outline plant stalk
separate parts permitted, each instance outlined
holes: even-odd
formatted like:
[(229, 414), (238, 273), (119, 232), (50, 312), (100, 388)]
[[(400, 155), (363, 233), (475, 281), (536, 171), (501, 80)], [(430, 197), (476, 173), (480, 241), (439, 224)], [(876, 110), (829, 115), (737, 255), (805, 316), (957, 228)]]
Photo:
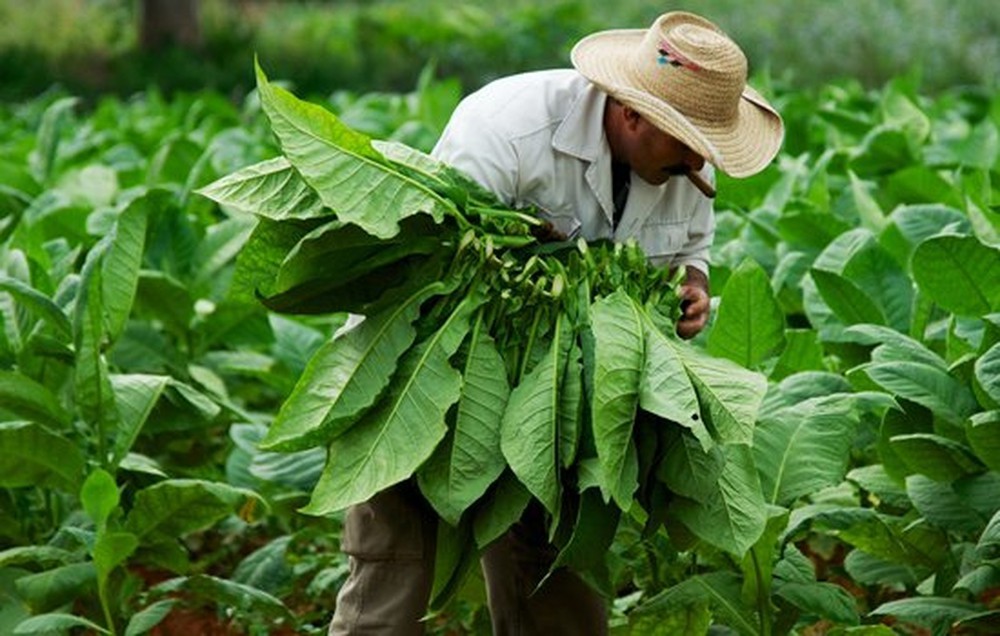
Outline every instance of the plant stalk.
[(770, 602), (770, 581), (765, 581), (762, 575), (761, 569), (759, 565), (757, 551), (752, 548), (750, 552), (753, 564), (755, 577), (757, 582), (756, 589), (756, 601), (760, 626), (760, 632), (761, 636), (772, 636), (773, 632), (773, 621), (774, 619)]

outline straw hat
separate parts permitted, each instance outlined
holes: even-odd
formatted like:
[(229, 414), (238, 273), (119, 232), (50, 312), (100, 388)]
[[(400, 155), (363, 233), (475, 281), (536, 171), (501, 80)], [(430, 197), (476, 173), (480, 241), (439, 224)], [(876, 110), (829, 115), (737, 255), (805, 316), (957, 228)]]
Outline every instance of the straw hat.
[(783, 125), (779, 114), (763, 97), (746, 84), (747, 60), (740, 48), (713, 23), (701, 17), (685, 12), (670, 12), (659, 17), (648, 30), (636, 29), (602, 31), (586, 37), (577, 43), (571, 54), (572, 63), (579, 72), (607, 93), (636, 110), (661, 130), (682, 141), (720, 170), (734, 177), (749, 176), (764, 169), (777, 152), (783, 139)]

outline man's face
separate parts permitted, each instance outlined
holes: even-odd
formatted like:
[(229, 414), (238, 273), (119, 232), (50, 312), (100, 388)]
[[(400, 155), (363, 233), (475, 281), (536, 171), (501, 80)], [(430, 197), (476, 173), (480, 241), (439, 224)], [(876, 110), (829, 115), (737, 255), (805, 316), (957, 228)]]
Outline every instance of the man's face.
[(669, 177), (701, 170), (705, 162), (704, 158), (689, 148), (686, 144), (663, 132), (633, 111), (636, 118), (627, 127), (627, 137), (626, 144), (627, 160), (633, 171), (644, 180), (653, 185), (663, 184)]

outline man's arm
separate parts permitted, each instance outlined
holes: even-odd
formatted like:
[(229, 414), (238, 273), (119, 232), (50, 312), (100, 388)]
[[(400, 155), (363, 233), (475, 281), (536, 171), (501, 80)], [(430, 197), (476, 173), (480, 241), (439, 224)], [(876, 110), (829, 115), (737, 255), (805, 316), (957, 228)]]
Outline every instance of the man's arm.
[(682, 338), (689, 339), (698, 334), (707, 323), (710, 310), (709, 284), (707, 274), (694, 267), (687, 267), (684, 282), (678, 291), (682, 301), (681, 305), (683, 314), (676, 327), (677, 334)]

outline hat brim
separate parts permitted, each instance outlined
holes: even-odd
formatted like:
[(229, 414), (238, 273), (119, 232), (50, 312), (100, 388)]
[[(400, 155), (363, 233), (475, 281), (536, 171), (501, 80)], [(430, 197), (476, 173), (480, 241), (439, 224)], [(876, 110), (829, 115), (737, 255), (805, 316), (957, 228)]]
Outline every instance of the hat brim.
[(783, 141), (783, 125), (780, 115), (762, 96), (749, 86), (745, 87), (735, 115), (730, 121), (721, 122), (685, 115), (666, 102), (643, 90), (630, 74), (630, 53), (645, 36), (645, 29), (625, 29), (599, 32), (581, 39), (571, 51), (571, 61), (578, 71), (605, 92), (633, 108), (661, 130), (682, 141), (721, 171), (733, 177), (749, 176), (763, 170), (776, 155)]

